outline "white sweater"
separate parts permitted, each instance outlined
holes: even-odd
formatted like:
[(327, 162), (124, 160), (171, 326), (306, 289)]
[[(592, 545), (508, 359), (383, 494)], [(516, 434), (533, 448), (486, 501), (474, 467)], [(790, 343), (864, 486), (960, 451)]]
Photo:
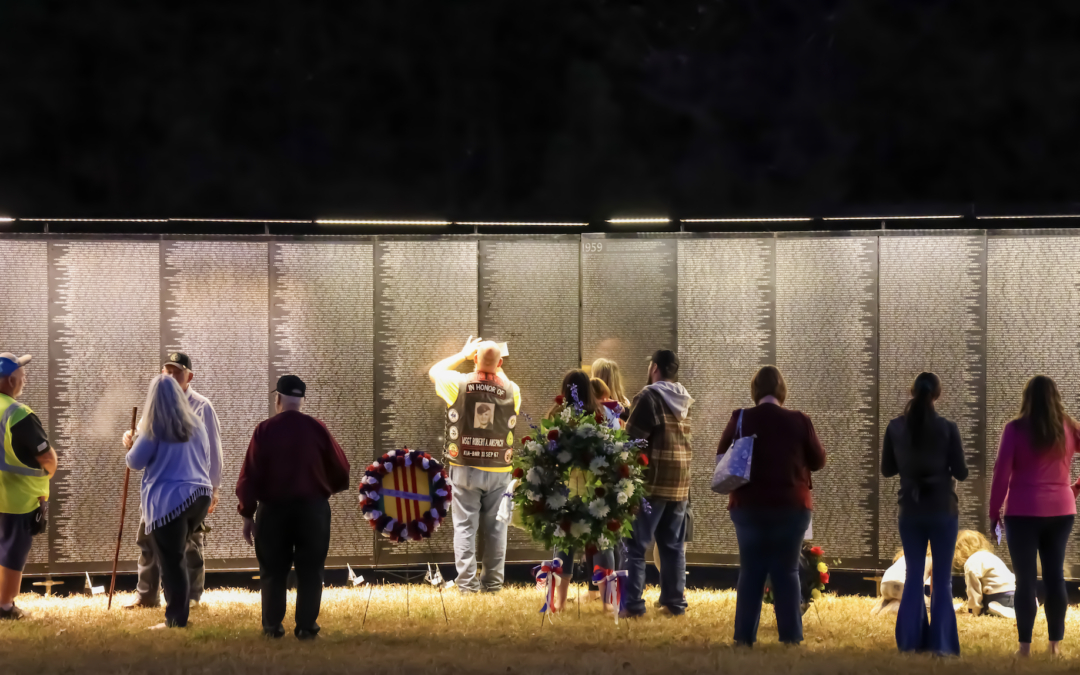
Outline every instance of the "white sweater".
[(1006, 566), (1003, 561), (991, 552), (983, 550), (975, 553), (966, 562), (964, 568), (967, 597), (967, 606), (973, 614), (978, 615), (985, 609), (983, 600), (983, 596), (992, 594), (1015, 591), (1015, 576)]
[[(881, 592), (883, 597), (897, 600), (901, 599), (903, 588), (906, 581), (906, 561), (902, 555), (895, 563), (886, 570), (882, 577), (881, 584)], [(928, 555), (925, 559), (923, 585), (928, 585), (932, 569), (932, 558)]]

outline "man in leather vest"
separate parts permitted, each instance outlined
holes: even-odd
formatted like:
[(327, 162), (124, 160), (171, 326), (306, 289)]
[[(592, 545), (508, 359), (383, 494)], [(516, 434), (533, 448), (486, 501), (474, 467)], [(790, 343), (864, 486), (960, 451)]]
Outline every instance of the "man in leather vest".
[[(519, 388), (503, 375), (501, 350), (498, 344), (470, 338), (461, 352), (436, 364), (428, 373), (438, 394), (447, 404), (445, 420), (445, 454), (450, 466), (450, 480), (454, 490), (452, 504), (457, 583), (462, 592), (498, 592), (503, 585), (507, 534), (507, 523), (497, 521), (499, 507), (511, 481), (513, 447), (520, 404)], [(477, 576), (476, 547), (478, 532), (484, 536), (482, 576)], [(467, 360), (475, 361), (475, 371), (469, 375), (454, 370)]]
[(14, 605), (15, 596), (19, 594), (23, 570), (31, 547), (36, 525), (39, 530), (41, 525), (39, 507), (49, 498), (49, 482), (55, 474), (58, 461), (56, 452), (52, 449), (39, 419), (30, 408), (17, 402), (27, 380), (25, 365), (32, 359), (29, 355), (18, 357), (10, 353), (1, 353), (0, 358), (0, 426), (4, 435), (3, 460), (0, 466), (0, 619), (22, 619), (29, 615)]

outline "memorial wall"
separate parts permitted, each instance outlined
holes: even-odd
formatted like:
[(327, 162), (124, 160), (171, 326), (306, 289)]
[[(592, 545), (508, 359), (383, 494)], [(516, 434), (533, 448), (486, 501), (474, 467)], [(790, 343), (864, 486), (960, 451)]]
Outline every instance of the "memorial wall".
[[(0, 239), (0, 268), (9, 284), (0, 301), (0, 350), (34, 354), (22, 400), (37, 411), (61, 457), (53, 487), (51, 530), (35, 543), (27, 572), (70, 573), (110, 569), (125, 465), (120, 438), (169, 351), (184, 350), (194, 361), (193, 387), (213, 402), (221, 423), (225, 462), (221, 504), (208, 521), (207, 564), (210, 569), (254, 569), (254, 551), (243, 542), (232, 490), (253, 428), (272, 412), (272, 385), (281, 374), (296, 373), (308, 383), (307, 411), (323, 420), (339, 440), (357, 476), (376, 455), (402, 446), (441, 452), (444, 405), (426, 375), (432, 364), (457, 352), (470, 335), (510, 343), (504, 369), (521, 387), (523, 416), (534, 421), (546, 413), (566, 371), (602, 356), (619, 362), (630, 398), (645, 384), (648, 354), (661, 347), (679, 350), (682, 380), (694, 398), (692, 489), (694, 527), (687, 560), (699, 564), (734, 564), (738, 549), (723, 499), (709, 490), (717, 443), (734, 410), (749, 405), (749, 379), (760, 366), (775, 362), (788, 379), (788, 405), (809, 414), (828, 453), (828, 466), (814, 475), (813, 539), (840, 568), (873, 569), (885, 566), (900, 545), (895, 526), (897, 480), (879, 477), (880, 442), (889, 420), (902, 413), (912, 379), (924, 369), (938, 373), (944, 388), (938, 409), (959, 425), (971, 476), (958, 486), (962, 527), (985, 530), (990, 479), (1001, 429), (1015, 414), (1025, 379), (1040, 371), (1059, 380), (1070, 412), (1080, 413), (1080, 277), (1080, 234), (1070, 231), (871, 231), (846, 233), (250, 238), (12, 236)], [(330, 565), (381, 565), (454, 559), (450, 519), (432, 540), (407, 547), (376, 539), (357, 509), (354, 489), (334, 497)], [(140, 474), (132, 473), (121, 569), (134, 570)], [(510, 529), (509, 560), (535, 560), (544, 555), (522, 531)], [(1080, 540), (1073, 538), (1068, 563), (1080, 566)]]

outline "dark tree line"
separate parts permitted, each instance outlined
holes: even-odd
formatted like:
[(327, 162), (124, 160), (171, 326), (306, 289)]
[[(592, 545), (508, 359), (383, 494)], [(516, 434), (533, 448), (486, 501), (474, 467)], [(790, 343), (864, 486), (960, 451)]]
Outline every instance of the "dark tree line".
[(813, 213), (887, 206), (1065, 204), (1075, 200), (1080, 154), (1077, 120), (1080, 103), (1080, 3), (1056, 0), (1025, 4), (854, 0), (548, 0), (537, 2), (486, 0), (216, 3), (4, 0), (0, 13), (0, 213), (49, 216), (177, 216), (278, 218), (349, 215), (516, 219), (603, 218), (615, 213), (670, 212), (685, 215)]

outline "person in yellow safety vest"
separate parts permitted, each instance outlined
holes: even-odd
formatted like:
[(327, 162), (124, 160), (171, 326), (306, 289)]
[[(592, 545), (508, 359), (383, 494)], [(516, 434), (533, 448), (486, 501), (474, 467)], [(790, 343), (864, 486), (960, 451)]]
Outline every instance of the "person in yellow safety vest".
[(30, 355), (19, 357), (4, 352), (0, 356), (0, 422), (4, 435), (3, 461), (0, 465), (0, 619), (25, 619), (29, 615), (14, 605), (14, 601), (20, 590), (23, 570), (32, 544), (36, 520), (42, 517), (39, 509), (49, 498), (49, 481), (55, 474), (58, 461), (56, 451), (52, 449), (39, 419), (29, 407), (16, 401), (27, 381), (26, 365), (31, 359)]

